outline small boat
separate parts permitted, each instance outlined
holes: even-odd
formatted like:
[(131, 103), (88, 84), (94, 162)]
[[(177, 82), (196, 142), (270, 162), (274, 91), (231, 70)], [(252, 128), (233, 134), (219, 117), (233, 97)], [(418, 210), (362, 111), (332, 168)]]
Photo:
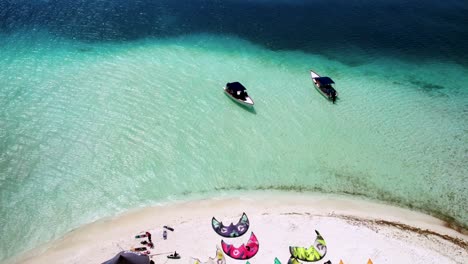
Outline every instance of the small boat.
[(316, 88), (323, 96), (335, 103), (336, 100), (338, 96), (338, 93), (333, 86), (334, 82), (330, 77), (322, 77), (318, 75), (318, 74), (311, 70), (310, 72), (312, 80), (313, 81)]
[(225, 93), (233, 100), (243, 105), (248, 106), (253, 106), (254, 102), (249, 96), (246, 89), (241, 83), (237, 82), (233, 82), (231, 83), (227, 83), (225, 87), (223, 88)]

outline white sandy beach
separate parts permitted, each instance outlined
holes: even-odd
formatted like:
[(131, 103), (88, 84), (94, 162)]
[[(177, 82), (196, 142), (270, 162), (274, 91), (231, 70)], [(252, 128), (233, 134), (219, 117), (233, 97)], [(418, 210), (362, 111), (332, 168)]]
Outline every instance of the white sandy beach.
[[(287, 263), (289, 256), (289, 246), (298, 246), (309, 247), (315, 240), (315, 230), (319, 231), (327, 243), (328, 251), (325, 257), (317, 263), (322, 263), (328, 260), (337, 264), (342, 260), (344, 264), (364, 264), (370, 259), (375, 263), (468, 263), (468, 236), (447, 227), (444, 222), (433, 217), (401, 208), (355, 199), (350, 197), (277, 192), (254, 192), (245, 197), (233, 197), (182, 202), (152, 207), (130, 212), (110, 219), (101, 220), (82, 227), (69, 233), (62, 238), (27, 253), (12, 261), (17, 263), (100, 263), (111, 258), (123, 249), (140, 246), (140, 240), (133, 237), (142, 231), (151, 231), (155, 245), (150, 254), (164, 254), (152, 256), (155, 263), (189, 263), (190, 257), (196, 257), (203, 261), (215, 256), (216, 247), (223, 238), (216, 234), (211, 227), (211, 220), (213, 216), (227, 225), (232, 222), (237, 223), (242, 212), (246, 213), (250, 221), (250, 228), (246, 234), (238, 238), (224, 239), (228, 243), (237, 246), (247, 241), (252, 231), (257, 236), (260, 246), (259, 253), (249, 260), (252, 264), (266, 264), (273, 263), (276, 256), (283, 263)], [(162, 234), (164, 224), (175, 228), (175, 232), (168, 232), (168, 239), (163, 241)], [(181, 255), (181, 260), (170, 260), (165, 257), (175, 250)], [(236, 260), (226, 256), (227, 263), (246, 263), (246, 261)]]

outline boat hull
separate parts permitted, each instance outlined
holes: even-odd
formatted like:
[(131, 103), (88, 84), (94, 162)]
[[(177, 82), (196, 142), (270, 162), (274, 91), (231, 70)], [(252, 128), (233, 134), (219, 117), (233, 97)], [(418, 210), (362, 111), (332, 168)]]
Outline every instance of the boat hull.
[(227, 93), (226, 87), (223, 87), (224, 93), (230, 98), (234, 101), (242, 105), (252, 107), (254, 105), (254, 101), (248, 96), (247, 96), (245, 101), (240, 99), (236, 98), (233, 96), (228, 92)]

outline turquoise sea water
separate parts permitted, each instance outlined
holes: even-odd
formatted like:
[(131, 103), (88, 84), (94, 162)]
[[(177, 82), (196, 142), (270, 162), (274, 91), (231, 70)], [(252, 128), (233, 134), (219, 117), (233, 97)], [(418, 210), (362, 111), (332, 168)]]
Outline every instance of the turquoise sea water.
[[(312, 45), (302, 49), (279, 42), (257, 41), (250, 36), (227, 30), (223, 33), (190, 28), (177, 34), (162, 36), (134, 36), (130, 39), (91, 39), (67, 31), (57, 34), (57, 26), (12, 28), (0, 23), (0, 107), (0, 260), (58, 237), (83, 224), (133, 208), (204, 193), (213, 196), (236, 190), (278, 189), (353, 194), (384, 201), (429, 213), (464, 227), (468, 226), (467, 193), (468, 70), (462, 54), (455, 60), (458, 45), (446, 56), (406, 56), (412, 49), (365, 49), (355, 43), (345, 48), (334, 47), (323, 51)], [(325, 100), (312, 86), (309, 68), (335, 79), (340, 96), (336, 106)], [(240, 81), (247, 87), (256, 104), (253, 111), (240, 107), (223, 94), (222, 87), (229, 81)], [(159, 25), (168, 25), (177, 19), (167, 12)], [(106, 35), (98, 30), (93, 37)]]

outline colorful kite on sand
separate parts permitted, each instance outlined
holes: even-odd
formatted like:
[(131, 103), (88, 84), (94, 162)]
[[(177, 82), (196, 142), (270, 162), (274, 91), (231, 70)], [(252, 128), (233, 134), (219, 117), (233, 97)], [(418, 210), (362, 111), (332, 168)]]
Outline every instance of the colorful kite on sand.
[(252, 232), (250, 237), (248, 241), (245, 245), (243, 243), (241, 246), (237, 248), (232, 245), (228, 244), (222, 240), (221, 242), (222, 248), (225, 254), (226, 254), (232, 258), (237, 259), (249, 259), (256, 255), (259, 249), (259, 243), (254, 233)]
[(300, 262), (295, 258), (291, 257), (288, 261), (288, 263), (286, 264), (303, 264)]
[(199, 259), (195, 258), (190, 258), (190, 263), (193, 264), (226, 264), (226, 260), (222, 250), (217, 246), (216, 255), (216, 257), (214, 258), (209, 257), (207, 262), (201, 262)]
[(300, 247), (296, 247), (290, 246), (289, 249), (291, 254), (291, 258), (293, 258), (299, 260), (310, 262), (318, 261), (320, 260), (326, 255), (327, 251), (327, 247), (325, 241), (318, 231), (316, 229), (315, 231), (317, 235), (313, 245), (308, 248)]
[[(287, 264), (303, 264), (296, 259), (296, 258), (291, 257), (288, 261)], [(281, 264), (281, 263), (278, 258), (275, 257), (274, 264)]]
[(239, 237), (246, 233), (248, 231), (249, 225), (249, 221), (247, 216), (244, 212), (243, 214), (236, 225), (232, 223), (228, 226), (224, 226), (222, 222), (219, 222), (214, 216), (212, 219), (212, 226), (215, 232), (221, 236), (226, 237)]

